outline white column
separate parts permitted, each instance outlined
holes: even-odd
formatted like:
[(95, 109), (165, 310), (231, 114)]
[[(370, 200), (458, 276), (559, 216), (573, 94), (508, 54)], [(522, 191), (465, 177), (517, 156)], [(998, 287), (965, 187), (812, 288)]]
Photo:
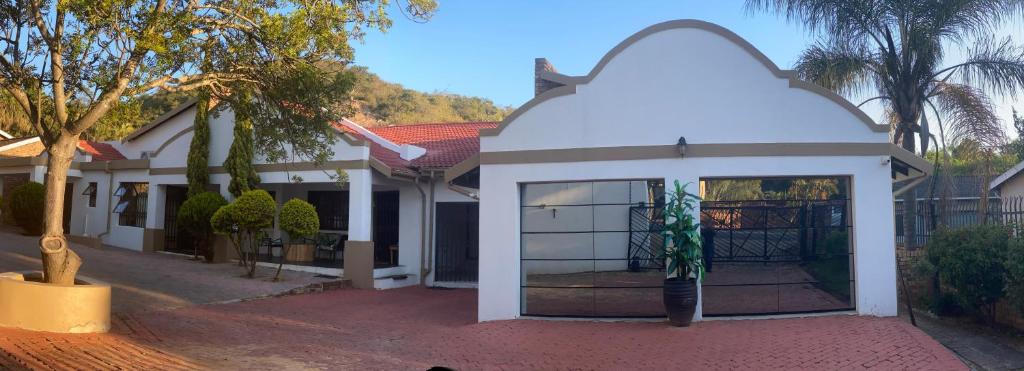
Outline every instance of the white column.
[(163, 229), (163, 221), (164, 217), (163, 213), (165, 200), (165, 186), (150, 182), (147, 197), (147, 210), (145, 227), (149, 229)]
[(349, 184), (349, 210), (348, 239), (356, 241), (372, 241), (371, 229), (372, 221), (372, 174), (370, 169), (355, 169), (353, 170), (348, 170)]

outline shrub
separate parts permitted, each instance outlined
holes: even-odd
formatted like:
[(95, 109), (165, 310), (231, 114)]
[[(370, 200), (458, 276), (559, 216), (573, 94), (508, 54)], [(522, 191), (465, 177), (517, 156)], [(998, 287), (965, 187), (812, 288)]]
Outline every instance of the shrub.
[(288, 234), (293, 239), (312, 236), (319, 230), (320, 225), (317, 212), (314, 206), (303, 200), (299, 199), (291, 199), (282, 206), (279, 217), (280, 223), (280, 228)]
[(211, 217), (210, 222), (211, 227), (216, 234), (229, 235), (235, 232), (236, 223), (235, 219), (234, 204), (227, 204), (217, 209)]
[(1003, 226), (991, 225), (980, 225), (955, 229), (942, 228), (933, 235), (928, 245), (927, 259), (938, 270), (940, 281), (945, 285), (953, 289), (956, 301), (966, 309), (980, 309), (989, 320), (993, 320), (995, 304), (1004, 296), (1004, 282), (1005, 272), (1004, 263), (1009, 241), (1009, 230)]
[(272, 227), (276, 211), (276, 203), (273, 198), (265, 190), (254, 190), (243, 192), (232, 204), (235, 210), (235, 220), (240, 229), (254, 232), (261, 229)]
[(1006, 274), (1006, 293), (1009, 303), (1019, 312), (1024, 313), (1024, 238), (1018, 237), (1013, 239), (1009, 242), (1005, 264)]
[[(316, 209), (306, 201), (298, 199), (291, 199), (282, 206), (279, 217), (280, 223), (280, 228), (288, 234), (293, 240), (297, 238), (312, 236), (319, 230), (320, 225)], [(279, 278), (284, 259), (281, 259), (274, 279), (276, 282)], [(290, 246), (284, 245), (284, 255), (287, 255), (287, 250)]]
[(29, 235), (41, 235), (43, 231), (45, 187), (42, 183), (29, 182), (16, 187), (12, 192), (10, 196), (10, 211), (18, 225)]
[(211, 219), (214, 213), (228, 203), (219, 193), (213, 192), (203, 192), (188, 198), (181, 206), (177, 215), (177, 221), (178, 227), (187, 230), (194, 239), (195, 255), (202, 253), (208, 262), (213, 260), (213, 251), (209, 247), (209, 242), (212, 236), (213, 230), (211, 223)]

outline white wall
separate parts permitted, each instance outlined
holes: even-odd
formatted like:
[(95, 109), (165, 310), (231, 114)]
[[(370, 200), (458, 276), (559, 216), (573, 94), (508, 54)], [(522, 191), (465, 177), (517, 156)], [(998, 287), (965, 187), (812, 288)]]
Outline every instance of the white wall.
[[(689, 143), (888, 143), (888, 133), (873, 131), (859, 116), (833, 100), (812, 91), (790, 87), (790, 82), (746, 49), (713, 27), (681, 22), (652, 33), (646, 32), (614, 56), (589, 82), (581, 78), (575, 93), (542, 100), (513, 118), (498, 136), (481, 136), (481, 152), (633, 146), (661, 146), (674, 144), (683, 135)], [(520, 230), (519, 187), (521, 183), (583, 180), (665, 179), (667, 188), (675, 180), (690, 184), (696, 194), (700, 177), (849, 176), (853, 185), (853, 244), (856, 272), (856, 307), (860, 314), (891, 316), (896, 314), (896, 296), (893, 209), (889, 165), (876, 156), (751, 157), (697, 157), (626, 161), (604, 161), (491, 165), (481, 165), (479, 321), (510, 319), (520, 316)]]

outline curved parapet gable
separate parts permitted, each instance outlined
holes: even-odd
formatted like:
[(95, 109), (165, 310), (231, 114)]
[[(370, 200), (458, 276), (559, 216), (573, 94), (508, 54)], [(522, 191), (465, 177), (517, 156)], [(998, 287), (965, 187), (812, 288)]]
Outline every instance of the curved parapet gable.
[(799, 80), (794, 72), (780, 69), (762, 53), (736, 34), (720, 26), (697, 20), (675, 20), (651, 26), (626, 39), (607, 53), (586, 76), (558, 76), (563, 86), (546, 91), (512, 113), (495, 129), (481, 131), (482, 152), (583, 147), (603, 147), (672, 144), (681, 135), (691, 143), (877, 142), (888, 142), (888, 126), (877, 124), (862, 111), (841, 96), (811, 83)]

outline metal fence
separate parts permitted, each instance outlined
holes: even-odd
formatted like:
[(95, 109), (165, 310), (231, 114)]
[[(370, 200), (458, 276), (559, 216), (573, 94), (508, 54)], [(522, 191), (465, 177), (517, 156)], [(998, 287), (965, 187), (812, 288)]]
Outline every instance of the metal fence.
[[(982, 200), (978, 198), (965, 198), (949, 199), (942, 202), (937, 199), (917, 199), (917, 212), (914, 238), (917, 246), (921, 246), (927, 243), (931, 234), (941, 226), (956, 228), (988, 223), (1008, 225), (1019, 225), (1024, 223), (1024, 198), (1018, 196), (1005, 198), (993, 197), (989, 198), (987, 210), (983, 212)], [(902, 200), (895, 200), (895, 224), (896, 244), (902, 246), (906, 240), (904, 234), (904, 206)]]

